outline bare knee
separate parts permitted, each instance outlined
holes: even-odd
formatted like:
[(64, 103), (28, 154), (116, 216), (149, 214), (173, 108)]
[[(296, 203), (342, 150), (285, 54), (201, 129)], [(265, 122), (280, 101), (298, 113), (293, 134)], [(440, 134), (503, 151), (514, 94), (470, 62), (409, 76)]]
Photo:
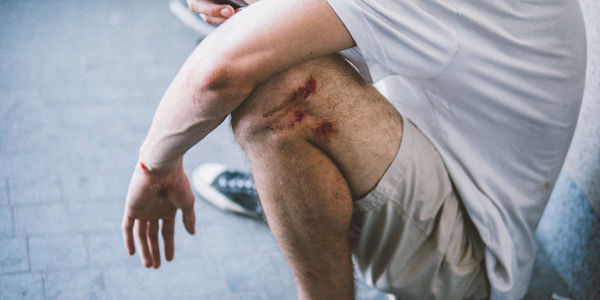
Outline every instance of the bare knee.
[(267, 82), (257, 88), (253, 94), (237, 109), (232, 114), (232, 127), (234, 135), (238, 143), (243, 147), (249, 143), (263, 141), (266, 139), (280, 138), (284, 136), (293, 136), (298, 134), (300, 125), (305, 121), (306, 115), (306, 108), (302, 104), (315, 90), (315, 80), (306, 73), (307, 78), (306, 83), (302, 86), (298, 87), (291, 95), (284, 97), (280, 92), (292, 89), (292, 85), (282, 84), (273, 84), (273, 81), (282, 81), (277, 78)]
[(284, 140), (295, 138), (321, 137), (323, 138), (334, 131), (333, 125), (329, 111), (333, 110), (334, 103), (328, 103), (329, 94), (339, 84), (335, 81), (346, 80), (359, 81), (363, 78), (357, 78), (354, 71), (347, 62), (337, 56), (328, 56), (310, 61), (275, 76), (266, 81), (257, 87), (245, 102), (232, 113), (232, 128), (237, 141), (243, 148), (250, 143), (270, 141), (280, 142)]

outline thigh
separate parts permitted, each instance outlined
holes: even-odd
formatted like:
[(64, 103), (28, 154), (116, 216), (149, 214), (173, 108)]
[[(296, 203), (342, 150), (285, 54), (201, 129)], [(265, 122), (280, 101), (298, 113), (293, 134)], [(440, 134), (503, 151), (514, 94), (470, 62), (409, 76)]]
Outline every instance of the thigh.
[(285, 147), (286, 141), (300, 138), (309, 142), (326, 154), (336, 165), (346, 180), (355, 199), (363, 196), (375, 186), (393, 159), (401, 142), (402, 126), (402, 118), (393, 106), (347, 62), (337, 54), (312, 60), (273, 77), (260, 85), (241, 106), (232, 113), (232, 124), (235, 131), (251, 131), (235, 136), (247, 136), (267, 142), (274, 143), (279, 147)]

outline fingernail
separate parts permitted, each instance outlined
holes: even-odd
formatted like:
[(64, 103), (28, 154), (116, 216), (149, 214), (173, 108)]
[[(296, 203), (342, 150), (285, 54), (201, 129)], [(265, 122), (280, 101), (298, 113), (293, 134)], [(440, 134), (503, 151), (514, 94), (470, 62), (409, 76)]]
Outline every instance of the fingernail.
[(227, 8), (223, 8), (221, 11), (221, 15), (225, 17), (229, 17), (233, 15), (232, 14), (231, 11)]

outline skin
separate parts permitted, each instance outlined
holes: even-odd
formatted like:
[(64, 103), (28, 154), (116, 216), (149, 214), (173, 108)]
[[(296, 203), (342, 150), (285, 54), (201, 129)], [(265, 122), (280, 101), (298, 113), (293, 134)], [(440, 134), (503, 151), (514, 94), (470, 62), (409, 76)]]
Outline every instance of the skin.
[[(182, 208), (184, 224), (188, 232), (194, 233), (193, 194), (182, 166), (182, 155), (222, 122), (228, 114), (232, 113), (236, 138), (248, 155), (267, 218), (293, 272), (301, 299), (348, 299), (354, 297), (348, 233), (352, 208), (352, 199), (362, 196), (374, 187), (393, 158), (400, 143), (401, 119), (390, 104), (338, 57), (323, 57), (329, 54), (354, 46), (353, 40), (326, 0), (290, 0), (286, 5), (303, 9), (284, 10), (276, 0), (263, 0), (228, 18), (222, 6), (205, 1), (191, 1), (190, 8), (214, 23), (227, 20), (198, 46), (185, 63), (161, 100), (149, 132), (140, 150), (139, 158), (148, 168), (136, 165), (127, 196), (122, 225), (126, 251), (133, 256), (137, 244), (142, 262), (147, 267), (159, 268), (158, 233), (161, 221), (167, 261), (173, 258), (173, 227), (176, 211)], [(289, 130), (271, 132), (265, 122), (288, 122), (277, 116), (265, 119), (264, 114), (278, 107), (309, 79), (313, 78), (317, 84), (315, 92), (308, 97), (312, 101), (305, 108), (301, 123)]]

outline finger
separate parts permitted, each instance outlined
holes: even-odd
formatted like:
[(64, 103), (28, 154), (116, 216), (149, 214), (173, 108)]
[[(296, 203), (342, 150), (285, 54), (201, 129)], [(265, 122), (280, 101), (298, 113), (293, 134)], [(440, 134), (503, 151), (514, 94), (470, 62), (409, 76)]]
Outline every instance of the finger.
[(227, 18), (221, 17), (214, 17), (203, 15), (201, 15), (201, 17), (205, 23), (212, 25), (217, 25), (221, 24), (227, 20)]
[(129, 255), (133, 255), (135, 252), (135, 247), (134, 243), (133, 234), (134, 219), (126, 215), (124, 215), (122, 222), (122, 232), (124, 245)]
[(141, 248), (140, 256), (142, 263), (145, 267), (151, 267), (151, 261), (150, 254), (148, 246), (147, 237), (147, 225), (145, 221), (141, 221), (137, 218), (135, 221), (135, 236), (137, 245)]
[(163, 237), (164, 242), (165, 258), (167, 261), (171, 261), (174, 256), (174, 216), (163, 219), (161, 232)]
[(222, 5), (216, 4), (206, 1), (190, 1), (189, 6), (190, 10), (197, 13), (212, 17), (220, 17), (229, 18), (234, 14), (234, 10), (232, 6), (228, 5)]
[(147, 234), (150, 252), (152, 259), (152, 266), (157, 269), (160, 265), (160, 253), (158, 235), (158, 226), (159, 228), (158, 220), (152, 221), (147, 222)]
[[(228, 18), (234, 15), (235, 14), (235, 10), (232, 6), (228, 5), (224, 6), (226, 7), (221, 8), (219, 12), (219, 16), (221, 16), (227, 18)], [(211, 16), (215, 16), (217, 15), (213, 15)]]
[(193, 207), (194, 206), (191, 206), (186, 208), (182, 208), (184, 226), (189, 233), (193, 235), (195, 232), (195, 213)]

